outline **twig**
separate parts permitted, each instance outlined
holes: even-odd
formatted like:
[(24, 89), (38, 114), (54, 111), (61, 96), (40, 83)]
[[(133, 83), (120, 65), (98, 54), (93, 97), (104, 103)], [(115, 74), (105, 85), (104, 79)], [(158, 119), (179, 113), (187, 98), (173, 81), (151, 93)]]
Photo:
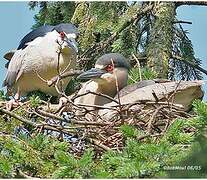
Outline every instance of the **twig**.
[(109, 99), (109, 100), (114, 102), (118, 104), (120, 103), (113, 98), (105, 94), (93, 92), (92, 91), (88, 91), (88, 92), (74, 96), (72, 99), (71, 97), (71, 101), (75, 102), (74, 101), (75, 99), (80, 97), (83, 96), (87, 95), (88, 94), (93, 94), (94, 95), (103, 97)]
[(35, 177), (29, 176), (20, 170), (21, 169), (16, 168), (16, 172), (17, 176), (20, 176), (27, 179), (39, 179), (41, 178), (37, 178)]
[[(71, 64), (71, 60), (72, 58), (70, 58), (70, 60), (65, 68), (61, 73), (62, 74), (64, 74), (67, 70)], [(73, 55), (71, 56), (73, 57)], [(74, 59), (76, 59), (75, 57)]]
[(36, 70), (35, 72), (39, 79), (40, 78), (43, 82), (48, 83), (48, 81), (42, 77), (40, 75)]
[(85, 71), (79, 70), (68, 70), (70, 71), (65, 72), (59, 76), (56, 76), (52, 78), (47, 82), (48, 86), (51, 86), (55, 84), (58, 80), (58, 79), (61, 80), (68, 77), (72, 76), (79, 75)]
[[(55, 87), (58, 93), (58, 94), (62, 95), (64, 92), (62, 82), (60, 78), (61, 74), (60, 65), (60, 56), (62, 52), (62, 47), (63, 41), (61, 44), (57, 39), (57, 42), (59, 46), (58, 52), (57, 50), (58, 55), (57, 62), (58, 60), (57, 65), (57, 71), (58, 75), (56, 76), (58, 76), (57, 80), (55, 84)], [(59, 82), (61, 90), (62, 91), (59, 91), (58, 84)]]
[(158, 103), (159, 99), (156, 94), (154, 90), (152, 88), (152, 94), (155, 99), (156, 103), (157, 101)]
[[(139, 102), (131, 103), (124, 104), (122, 105), (127, 106), (127, 109), (129, 109), (134, 106), (137, 105), (142, 105), (140, 104), (144, 105), (143, 104), (149, 105), (153, 105), (157, 104), (162, 105), (168, 105), (166, 106), (172, 105), (173, 108), (178, 110), (179, 108), (180, 110), (184, 108), (183, 105), (179, 104), (171, 103), (172, 102), (168, 102), (164, 101), (166, 102), (160, 101), (158, 102), (150, 101), (145, 102), (141, 101), (137, 101)], [(117, 106), (113, 106), (111, 107), (115, 107)]]
[(141, 68), (140, 63), (138, 59), (133, 52), (132, 55), (136, 61), (138, 66), (139, 72), (139, 77), (140, 81), (142, 81)]
[[(177, 93), (177, 90), (181, 82), (181, 81), (180, 79), (176, 86), (174, 92), (173, 91), (172, 95), (170, 95), (169, 99), (168, 97), (168, 102), (169, 102), (171, 98), (171, 102), (172, 104), (174, 102), (176, 93)], [(172, 105), (171, 103), (170, 110), (172, 111)]]
[(180, 23), (191, 24), (193, 23), (189, 21), (185, 21), (179, 20), (181, 21), (175, 21), (172, 23)]
[(183, 105), (180, 104), (176, 104), (171, 102), (167, 103), (169, 102), (146, 102), (146, 104), (153, 104), (166, 105), (172, 105), (173, 108), (179, 109), (183, 109)]
[(147, 135), (142, 135), (136, 138), (137, 141), (139, 141), (146, 138), (150, 136), (150, 134), (145, 134)]
[[(111, 107), (107, 106), (96, 105), (84, 104), (78, 103), (75, 105), (80, 106), (86, 107), (90, 107), (97, 108), (94, 110), (99, 109), (104, 109), (115, 110), (115, 111), (118, 109), (114, 108), (112, 107), (114, 106), (109, 106)], [(90, 111), (95, 111), (93, 110), (87, 110)], [(118, 107), (119, 107), (119, 106), (118, 105)]]
[(152, 115), (148, 123), (147, 130), (148, 133), (152, 132), (151, 131), (151, 127), (154, 120), (159, 111), (163, 108), (162, 104), (160, 107), (158, 107)]
[(112, 150), (110, 148), (100, 143), (102, 142), (99, 141), (91, 138), (87, 138), (88, 141), (93, 144), (97, 146), (106, 151)]
[[(72, 124), (87, 125), (101, 126), (105, 126), (111, 124), (109, 123), (98, 122), (86, 121), (79, 121), (72, 119), (70, 120)], [(39, 109), (36, 109), (36, 113), (37, 112), (44, 116), (53, 118), (54, 119), (61, 121), (67, 122), (69, 122), (62, 117), (58, 116), (57, 116), (51, 113), (46, 112)]]
[(8, 111), (2, 108), (0, 108), (0, 112), (1, 112), (10, 116), (22, 122), (30, 125), (34, 127), (38, 127), (38, 124), (32, 122), (26, 119), (25, 119), (22, 117), (10, 111)]
[[(117, 94), (118, 103), (119, 107), (118, 105), (119, 109), (118, 113), (120, 114), (121, 121), (122, 119), (122, 123), (123, 125), (124, 121), (122, 114), (122, 107), (120, 99), (119, 86), (117, 75), (118, 74), (114, 73), (115, 77), (116, 88)], [(111, 61), (113, 68), (113, 70), (115, 66), (112, 58)]]
[(60, 56), (62, 52), (62, 44), (58, 42), (60, 41), (57, 40), (57, 44), (59, 45), (59, 49), (57, 51), (58, 56), (56, 57), (58, 57), (57, 60), (57, 72), (59, 76), (61, 74), (60, 69)]
[[(119, 90), (119, 86), (117, 77), (116, 73), (114, 73), (115, 77), (116, 88), (118, 101), (119, 106), (121, 107), (120, 97)], [(113, 68), (115, 68), (114, 63), (112, 58), (111, 61)]]

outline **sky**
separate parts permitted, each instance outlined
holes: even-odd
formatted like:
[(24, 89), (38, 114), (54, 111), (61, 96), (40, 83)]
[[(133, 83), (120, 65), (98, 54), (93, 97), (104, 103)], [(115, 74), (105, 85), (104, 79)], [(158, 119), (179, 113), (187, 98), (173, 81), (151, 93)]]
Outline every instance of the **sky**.
[[(1, 72), (0, 79), (0, 86), (4, 79), (6, 73), (6, 69), (4, 65), (7, 61), (3, 57), (6, 52), (13, 49), (17, 48), (20, 41), (27, 33), (31, 31), (31, 28), (34, 23), (34, 15), (38, 12), (37, 8), (35, 11), (29, 9), (27, 2), (0, 2), (0, 20), (1, 24), (0, 29), (0, 72)], [(193, 45), (196, 57), (200, 58), (202, 60), (203, 68), (207, 69), (207, 37), (206, 33), (207, 29), (207, 7), (197, 6), (182, 6), (177, 9), (177, 16), (178, 20), (183, 20), (192, 22), (192, 24), (183, 24), (184, 29), (189, 31), (188, 37), (192, 40)], [(207, 84), (204, 87), (206, 93), (207, 94)], [(207, 76), (204, 74), (204, 80), (207, 80)], [(205, 99), (205, 101), (207, 98), (206, 94)]]
[(6, 69), (4, 66), (7, 61), (3, 57), (5, 53), (13, 49), (17, 48), (20, 41), (27, 33), (31, 31), (31, 27), (35, 22), (33, 18), (34, 16), (37, 12), (37, 10), (35, 11), (29, 10), (29, 8), (27, 4), (29, 2), (0, 2), (0, 23), (1, 21), (0, 30), (0, 73), (1, 71), (0, 78), (0, 88), (1, 86), (3, 81), (6, 73)]
[[(182, 6), (177, 9), (177, 19), (180, 20), (189, 21), (193, 23), (191, 24), (182, 24), (184, 29), (184, 30), (188, 30), (189, 34), (188, 35), (189, 39), (191, 39), (196, 57), (202, 60), (202, 67), (207, 70), (207, 34), (206, 36), (207, 30), (207, 6)], [(204, 85), (203, 88), (205, 92), (204, 97), (205, 102), (207, 99), (207, 81), (203, 81), (206, 83)], [(203, 74), (202, 74), (204, 80), (207, 80), (207, 75)]]

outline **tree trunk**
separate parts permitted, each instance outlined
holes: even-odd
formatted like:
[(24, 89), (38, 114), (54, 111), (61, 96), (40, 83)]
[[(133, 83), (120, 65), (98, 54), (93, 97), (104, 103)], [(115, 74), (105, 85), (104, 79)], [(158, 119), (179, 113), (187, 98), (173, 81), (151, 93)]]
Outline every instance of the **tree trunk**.
[(154, 20), (153, 27), (152, 27), (149, 39), (149, 43), (147, 49), (147, 57), (148, 59), (147, 64), (149, 68), (156, 72), (159, 78), (167, 78), (168, 76), (168, 63), (171, 56), (172, 49), (173, 31), (173, 23), (175, 19), (175, 4), (170, 2), (157, 2), (156, 4), (155, 2), (154, 13)]

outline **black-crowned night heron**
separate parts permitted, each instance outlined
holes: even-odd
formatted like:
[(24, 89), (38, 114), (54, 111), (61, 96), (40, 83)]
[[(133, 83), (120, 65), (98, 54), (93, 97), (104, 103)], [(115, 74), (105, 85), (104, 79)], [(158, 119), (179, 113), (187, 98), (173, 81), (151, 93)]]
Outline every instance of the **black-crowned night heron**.
[[(117, 94), (117, 90), (120, 90), (127, 85), (128, 75), (128, 71), (130, 67), (129, 63), (126, 58), (122, 55), (118, 53), (110, 53), (104, 55), (97, 59), (96, 63), (95, 64), (95, 68), (93, 68), (85, 72), (78, 76), (79, 79), (90, 79), (90, 80), (83, 84), (83, 86), (78, 93), (78, 95), (84, 94), (90, 91), (91, 92), (99, 93), (107, 95), (111, 97), (113, 97)], [(103, 105), (111, 101), (107, 98), (102, 96), (91, 94), (86, 94), (88, 95), (81, 96), (75, 99), (75, 103), (77, 104), (96, 105)]]
[[(12, 105), (14, 105), (20, 97), (25, 95), (29, 92), (37, 90), (56, 97), (58, 93), (54, 87), (50, 87), (42, 80), (49, 80), (54, 76), (58, 75), (58, 71), (61, 72), (68, 70), (75, 67), (76, 63), (76, 56), (78, 51), (77, 44), (75, 40), (78, 34), (78, 29), (73, 25), (68, 23), (66, 24), (61, 24), (54, 26), (46, 25), (38, 28), (32, 31), (25, 36), (21, 41), (16, 51), (12, 51), (6, 54), (4, 57), (9, 60), (8, 69), (3, 85), (7, 87), (7, 91), (15, 95), (14, 100), (7, 104), (7, 108), (10, 109)], [(62, 88), (65, 89), (70, 79), (71, 78), (67, 78), (62, 81)], [(62, 50), (61, 51), (60, 56), (58, 62), (58, 51)]]

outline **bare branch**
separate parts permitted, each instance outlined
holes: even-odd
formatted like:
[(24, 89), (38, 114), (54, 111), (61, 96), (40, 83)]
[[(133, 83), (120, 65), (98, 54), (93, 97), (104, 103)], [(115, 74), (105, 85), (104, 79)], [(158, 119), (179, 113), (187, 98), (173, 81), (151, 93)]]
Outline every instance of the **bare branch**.
[[(33, 177), (26, 174), (19, 169), (17, 167), (16, 172), (17, 176), (21, 176), (22, 177), (28, 179), (41, 179), (39, 178)], [(18, 177), (18, 178), (19, 178), (20, 177)]]
[[(110, 124), (108, 123), (103, 123), (95, 122), (89, 121), (91, 122), (87, 121), (77, 121), (73, 119), (75, 118), (71, 118), (70, 122), (73, 124), (86, 125), (90, 125), (101, 126), (105, 126)], [(36, 111), (42, 115), (48, 117), (50, 117), (57, 120), (62, 121), (69, 122), (62, 117), (58, 116), (57, 116), (51, 113), (50, 113), (37, 109)]]
[(100, 144), (102, 143), (97, 140), (91, 138), (87, 138), (88, 141), (93, 144), (96, 145), (102, 149), (107, 151), (112, 150), (110, 148), (102, 144)]
[(82, 96), (84, 96), (88, 94), (93, 94), (94, 95), (103, 97), (109, 99), (109, 100), (114, 102), (118, 104), (120, 103), (113, 98), (105, 94), (93, 92), (92, 91), (88, 91), (88, 92), (81, 94), (77, 95), (71, 99), (74, 103), (74, 100)]
[(73, 76), (79, 75), (85, 71), (79, 70), (70, 70), (66, 72), (58, 76), (58, 75), (54, 77), (47, 82), (48, 86), (51, 86), (55, 84), (58, 80), (59, 79), (60, 80), (68, 77)]
[(181, 21), (176, 21), (172, 23), (180, 23), (191, 24), (193, 23), (189, 21), (185, 21), (179, 20)]
[(135, 55), (133, 52), (132, 55), (134, 58), (136, 60), (139, 71), (140, 82), (141, 81), (142, 81), (141, 68), (139, 60)]
[(2, 108), (0, 108), (0, 112), (1, 112), (10, 116), (22, 122), (30, 125), (34, 127), (35, 127), (39, 126), (37, 124), (30, 121), (12, 112), (4, 109)]

